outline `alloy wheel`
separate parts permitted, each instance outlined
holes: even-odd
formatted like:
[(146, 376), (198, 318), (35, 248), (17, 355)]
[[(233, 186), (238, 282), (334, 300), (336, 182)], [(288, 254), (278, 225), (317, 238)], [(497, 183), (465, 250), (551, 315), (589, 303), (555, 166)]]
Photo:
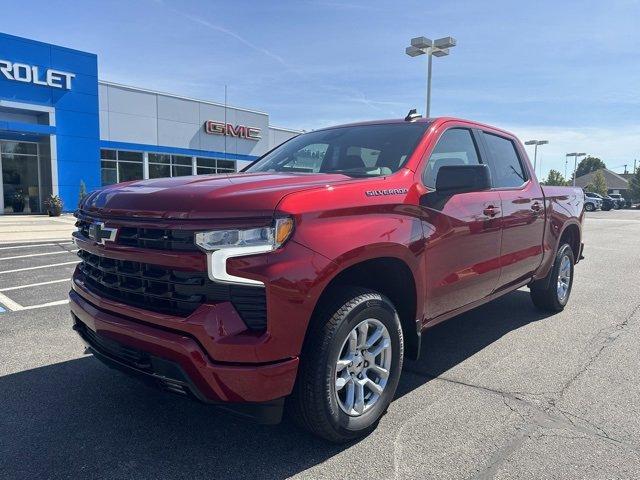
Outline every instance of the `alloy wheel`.
[(392, 349), (390, 335), (383, 323), (376, 319), (370, 318), (359, 323), (348, 335), (344, 341), (336, 360), (335, 377), (335, 394), (338, 405), (347, 414), (351, 416), (360, 416), (376, 404), (385, 389), (389, 377), (392, 358)]
[(571, 279), (571, 259), (566, 255), (562, 257), (558, 274), (557, 287), (557, 293), (558, 299), (561, 303), (565, 301), (568, 295)]

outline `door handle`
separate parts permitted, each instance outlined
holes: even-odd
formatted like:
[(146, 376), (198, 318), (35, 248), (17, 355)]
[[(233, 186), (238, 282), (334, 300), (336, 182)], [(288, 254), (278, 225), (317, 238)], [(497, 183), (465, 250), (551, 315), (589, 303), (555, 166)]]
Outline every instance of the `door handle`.
[(483, 214), (489, 217), (494, 217), (500, 213), (500, 209), (492, 205), (485, 207), (483, 211)]
[(542, 206), (539, 202), (535, 201), (531, 206), (531, 210), (532, 209), (534, 213), (539, 214), (542, 212)]

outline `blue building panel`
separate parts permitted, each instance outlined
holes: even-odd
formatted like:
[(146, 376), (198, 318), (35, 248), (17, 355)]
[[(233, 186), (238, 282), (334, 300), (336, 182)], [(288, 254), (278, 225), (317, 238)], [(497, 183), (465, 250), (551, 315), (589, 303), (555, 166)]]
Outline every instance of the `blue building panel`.
[[(53, 106), (52, 92), (50, 87), (46, 87), (42, 86), (37, 88), (30, 84), (7, 80), (4, 76), (0, 75), (0, 99), (26, 103), (36, 105)], [(0, 59), (4, 59), (1, 53), (0, 54)], [(0, 41), (1, 44), (1, 36)]]
[[(56, 150), (51, 157), (57, 159), (57, 189), (68, 210), (74, 210), (77, 204), (80, 181), (84, 181), (89, 189), (100, 187), (99, 144), (98, 68), (96, 55), (0, 33), (0, 60), (28, 65), (32, 72), (23, 71), (23, 75), (32, 77), (30, 82), (21, 82), (0, 73), (0, 99), (21, 104), (23, 110), (28, 110), (29, 104), (53, 108), (55, 116), (55, 126), (47, 125), (18, 124), (14, 122), (0, 122), (0, 138), (14, 138), (18, 131), (51, 136)], [(70, 88), (67, 88), (67, 78), (54, 72), (55, 82), (59, 87), (46, 85), (48, 68), (73, 75), (70, 79)], [(35, 114), (42, 112), (34, 109)]]
[(40, 66), (47, 68), (51, 67), (51, 46), (48, 44), (10, 35), (0, 33), (0, 58), (11, 61), (27, 63)]
[(97, 56), (94, 54), (79, 51), (63, 47), (55, 46), (51, 46), (51, 64), (62, 70), (72, 72), (78, 75), (82, 75), (98, 77)]
[(57, 91), (53, 93), (51, 97), (55, 106), (56, 110), (64, 110), (72, 112), (82, 113), (94, 115), (98, 115), (98, 105), (97, 92), (94, 94), (77, 93), (70, 95), (65, 91)]
[[(69, 110), (56, 110), (56, 119), (57, 133), (60, 135), (68, 135), (80, 137), (92, 138), (98, 141), (99, 135), (99, 126), (97, 113), (86, 113)], [(93, 154), (94, 159), (98, 159), (98, 151)], [(64, 161), (64, 158), (58, 158)]]

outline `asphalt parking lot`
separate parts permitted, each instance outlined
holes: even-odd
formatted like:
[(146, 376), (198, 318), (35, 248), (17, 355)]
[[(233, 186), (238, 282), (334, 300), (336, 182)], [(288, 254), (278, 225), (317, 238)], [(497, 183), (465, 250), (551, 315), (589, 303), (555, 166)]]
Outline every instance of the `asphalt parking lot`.
[(524, 478), (640, 478), (640, 294), (640, 210), (589, 213), (584, 229), (585, 259), (578, 265), (571, 300), (564, 312), (552, 316), (535, 311), (525, 288), (441, 325), (426, 333), (421, 361), (407, 363), (396, 399), (374, 433), (354, 445), (333, 446), (309, 436), (287, 422), (275, 427), (254, 425), (208, 407), (155, 391), (106, 367), (88, 355), (72, 330), (66, 300), (70, 275), (78, 259), (70, 242), (50, 241), (27, 245), (0, 245), (0, 351), (0, 478), (210, 478), (219, 479), (260, 478)]

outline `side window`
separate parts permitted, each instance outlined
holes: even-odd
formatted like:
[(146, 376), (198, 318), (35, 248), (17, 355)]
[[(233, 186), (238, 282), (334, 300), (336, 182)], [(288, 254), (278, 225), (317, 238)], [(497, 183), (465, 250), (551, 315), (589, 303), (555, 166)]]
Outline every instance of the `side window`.
[(519, 187), (525, 182), (526, 178), (523, 168), (518, 156), (514, 143), (509, 139), (488, 133), (482, 132), (487, 145), (489, 157), (487, 161), (492, 172), (493, 184), (495, 188), (500, 188)]
[(427, 165), (423, 174), (423, 181), (426, 186), (431, 188), (435, 188), (437, 173), (442, 166), (473, 165), (480, 164), (478, 152), (476, 145), (470, 130), (461, 128), (453, 128), (445, 131), (438, 141), (430, 157)]

